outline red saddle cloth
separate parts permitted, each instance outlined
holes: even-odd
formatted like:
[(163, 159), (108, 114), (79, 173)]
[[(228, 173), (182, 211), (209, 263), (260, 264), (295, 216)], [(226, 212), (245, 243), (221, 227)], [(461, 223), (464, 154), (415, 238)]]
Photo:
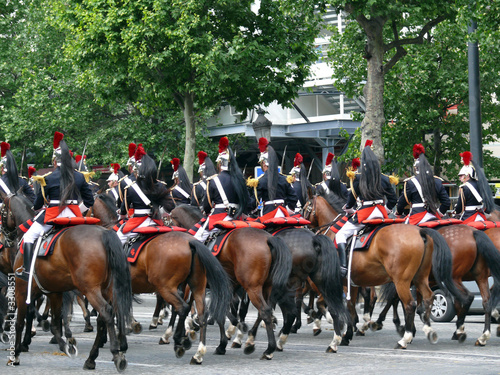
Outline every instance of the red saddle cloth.
[(405, 218), (377, 218), (375, 219), (370, 219), (364, 220), (363, 219), (362, 224), (371, 225), (392, 224), (405, 223)]
[[(46, 238), (43, 240), (38, 250), (38, 252), (37, 256), (40, 257), (47, 256), (52, 254), (57, 240), (66, 230), (70, 229), (69, 226), (51, 234)], [(23, 250), (24, 241), (23, 239), (20, 246), (20, 250), (21, 254), (24, 254), (24, 248)]]
[(92, 217), (58, 217), (60, 218), (55, 218), (48, 221), (47, 222), (46, 224), (53, 225), (79, 225), (83, 224), (92, 225), (98, 224), (100, 221), (100, 219)]
[(288, 216), (290, 217), (281, 217), (266, 219), (268, 220), (263, 221), (263, 223), (266, 227), (273, 226), (302, 226), (311, 224), (311, 222), (302, 217)]
[(467, 225), (480, 230), (484, 230), (494, 228), (500, 228), (500, 222), (496, 221), (474, 221), (476, 222), (472, 222), (465, 224)]
[(449, 218), (451, 219), (447, 219), (433, 220), (418, 224), (419, 227), (424, 227), (433, 228), (438, 226), (442, 226), (459, 224), (463, 224), (463, 221), (457, 219)]
[(232, 220), (230, 221), (218, 221), (214, 223), (214, 227), (221, 229), (229, 229), (248, 228), (248, 227), (260, 229), (264, 229), (265, 225), (261, 223), (257, 222), (250, 221), (236, 220)]
[(134, 242), (133, 242), (132, 246), (128, 248), (127, 261), (130, 263), (135, 263), (141, 250), (143, 249), (145, 245), (158, 236), (159, 234), (155, 235), (153, 235), (146, 237), (141, 240), (140, 239)]

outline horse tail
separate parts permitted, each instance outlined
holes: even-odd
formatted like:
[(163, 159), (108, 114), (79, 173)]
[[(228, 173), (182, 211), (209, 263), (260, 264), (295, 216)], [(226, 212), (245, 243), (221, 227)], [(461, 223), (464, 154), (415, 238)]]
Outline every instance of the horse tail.
[(113, 297), (113, 310), (117, 320), (118, 332), (124, 334), (126, 325), (131, 315), (132, 301), (132, 295), (131, 278), (129, 266), (123, 252), (123, 247), (115, 231), (107, 230), (103, 230), (102, 241), (107, 253), (108, 263), (112, 279)]
[(489, 268), (494, 281), (493, 287), (490, 292), (490, 306), (495, 307), (500, 299), (500, 252), (496, 247), (487, 234), (479, 230), (474, 230), (473, 234), (476, 241), (477, 249), (478, 253), (484, 257)]
[(398, 297), (396, 288), (394, 283), (392, 282), (388, 283), (381, 286), (379, 296), (379, 301), (391, 301), (395, 298)]
[(467, 304), (467, 298), (466, 294), (459, 290), (452, 278), (452, 260), (451, 251), (444, 237), (438, 231), (428, 228), (421, 228), (420, 233), (424, 241), (424, 245), (428, 243), (427, 235), (433, 240), (434, 244), (432, 255), (432, 270), (435, 280), (444, 293), (449, 293), (463, 304)]
[(336, 256), (337, 252), (331, 239), (324, 235), (318, 234), (313, 237), (313, 245), (316, 251), (319, 255), (318, 260), (318, 266), (316, 273), (321, 281), (321, 285), (317, 284), (316, 285), (322, 294), (329, 309), (337, 316), (345, 321), (345, 320), (349, 315), (346, 310), (343, 300), (343, 285), (340, 270), (340, 264), (338, 256)]
[(292, 269), (292, 255), (286, 243), (280, 238), (275, 236), (268, 237), (267, 243), (270, 249), (272, 257), (272, 261), (270, 273), (270, 278), (272, 282), (271, 301), (273, 303), (279, 301), (283, 303), (285, 302), (285, 297), (289, 295), (288, 286), (287, 286)]
[(209, 305), (209, 312), (216, 322), (224, 322), (232, 297), (231, 284), (228, 275), (216, 257), (214, 257), (208, 248), (200, 242), (196, 240), (190, 240), (189, 245), (193, 254), (197, 256), (206, 271), (206, 275), (211, 294), (211, 302)]

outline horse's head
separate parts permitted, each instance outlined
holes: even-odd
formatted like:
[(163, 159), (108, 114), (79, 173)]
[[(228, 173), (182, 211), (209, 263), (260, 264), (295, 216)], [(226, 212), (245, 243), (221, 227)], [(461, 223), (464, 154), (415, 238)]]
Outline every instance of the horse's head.
[(204, 216), (201, 212), (198, 207), (183, 204), (176, 207), (176, 208), (171, 211), (171, 219), (173, 224), (184, 228), (189, 229), (200, 220)]
[(1, 195), (3, 199), (3, 205), (0, 211), (1, 223), (1, 231), (5, 239), (5, 246), (10, 247), (14, 246), (16, 238), (20, 238), (23, 233), (19, 228), (19, 225), (34, 217), (34, 213), (31, 207), (32, 205), (30, 201), (20, 193), (7, 195), (2, 192)]
[(116, 207), (114, 199), (110, 196), (105, 194), (99, 194), (94, 201), (94, 205), (93, 206), (87, 215), (89, 215), (100, 219), (101, 220), (100, 224), (104, 227), (109, 228), (116, 224), (118, 220)]

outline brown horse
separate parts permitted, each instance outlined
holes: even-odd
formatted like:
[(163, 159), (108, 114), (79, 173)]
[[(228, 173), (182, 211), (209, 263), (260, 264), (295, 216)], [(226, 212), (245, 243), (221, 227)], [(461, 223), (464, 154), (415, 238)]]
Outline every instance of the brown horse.
[[(434, 296), (429, 286), (429, 276), (432, 270), (441, 286), (448, 290), (457, 298), (464, 302), (466, 298), (457, 288), (453, 282), (451, 275), (451, 256), (449, 248), (441, 235), (432, 230), (404, 224), (393, 224), (380, 229), (374, 237), (367, 251), (356, 251), (352, 253), (351, 280), (356, 286), (376, 286), (394, 282), (398, 295), (404, 305), (405, 325), (405, 332), (402, 339), (397, 343), (396, 348), (406, 348), (413, 338), (414, 334), (414, 321), (417, 304), (412, 295), (410, 289), (411, 285), (415, 285), (424, 305), (424, 313), (422, 317), (424, 324), (424, 332), (431, 343), (436, 343), (437, 335), (430, 325), (430, 314)], [(315, 195), (307, 201), (304, 207), (304, 217), (312, 222), (313, 226), (330, 226), (341, 212), (336, 211), (323, 197)], [(357, 299), (352, 295), (349, 305), (353, 320), (356, 313), (354, 303)], [(352, 338), (352, 326), (348, 326), (345, 343)], [(335, 233), (331, 231), (327, 234), (333, 239)], [(358, 292), (354, 289), (354, 295)]]
[[(178, 324), (174, 336), (174, 349), (177, 356), (181, 357), (190, 345), (189, 339), (184, 337), (184, 322), (190, 310), (189, 304), (185, 302), (179, 291), (180, 285), (183, 291), (187, 283), (191, 291), (200, 319), (200, 345), (197, 352), (191, 359), (191, 364), (201, 364), (206, 350), (206, 331), (205, 292), (208, 279), (212, 296), (209, 312), (216, 321), (223, 322), (231, 299), (230, 285), (229, 280), (221, 265), (204, 245), (185, 232), (168, 232), (157, 236), (144, 245), (135, 263), (130, 264), (131, 281), (133, 293), (151, 293), (156, 292), (168, 303), (172, 305), (179, 318)], [(109, 228), (116, 224), (117, 220), (115, 208), (106, 195), (99, 195), (95, 200), (91, 214), (100, 219), (103, 226)], [(159, 344), (165, 343), (171, 333), (168, 329)]]
[[(259, 312), (259, 319), (250, 330), (244, 350), (245, 354), (251, 354), (255, 349), (255, 338), (260, 319), (265, 322), (268, 341), (268, 346), (261, 359), (272, 359), (273, 354), (277, 347), (272, 325), (272, 306), (275, 301), (279, 304), (285, 317), (284, 336), (290, 331), (295, 315), (293, 303), (293, 296), (288, 293), (287, 285), (292, 267), (292, 259), (290, 251), (284, 242), (263, 230), (254, 228), (243, 228), (234, 230), (228, 238), (217, 256), (223, 268), (229, 275), (235, 289), (240, 286), (244, 288), (250, 300)], [(175, 224), (185, 228), (190, 228), (200, 220), (201, 213), (198, 208), (186, 205), (180, 205), (171, 211), (171, 218)], [(220, 329), (220, 344), (216, 351), (217, 354), (224, 354), (227, 343), (227, 339), (223, 326), (219, 325)], [(235, 326), (239, 323), (234, 316), (228, 314), (231, 324)]]
[[(94, 225), (78, 225), (66, 230), (57, 241), (52, 255), (37, 259), (34, 269), (35, 278), (31, 289), (33, 299), (45, 292), (50, 300), (52, 317), (51, 328), (56, 337), (60, 350), (70, 355), (76, 354), (76, 341), (72, 338), (66, 343), (61, 336), (61, 312), (63, 292), (77, 289), (87, 297), (89, 301), (99, 313), (97, 335), (89, 356), (84, 365), (85, 369), (94, 369), (100, 343), (103, 339), (99, 332), (108, 332), (110, 340), (110, 348), (116, 368), (120, 371), (125, 370), (127, 363), (124, 354), (128, 348), (125, 332), (125, 324), (129, 317), (132, 301), (132, 293), (130, 283), (130, 272), (126, 261), (122, 254), (121, 244), (116, 234)], [(2, 221), (2, 228), (9, 233), (17, 230), (17, 239), (21, 238), (22, 233), (17, 227), (33, 217), (34, 213), (31, 209), (31, 203), (21, 195), (6, 196), (2, 194), (7, 220)], [(27, 311), (27, 282), (16, 278), (15, 298), (18, 309), (16, 324), (15, 357), (8, 362), (18, 366), (21, 347), (21, 336)], [(22, 256), (19, 252), (15, 258), (14, 269), (22, 265)], [(30, 330), (31, 319), (27, 319), (27, 331)], [(118, 334), (115, 329), (115, 320), (118, 327)]]

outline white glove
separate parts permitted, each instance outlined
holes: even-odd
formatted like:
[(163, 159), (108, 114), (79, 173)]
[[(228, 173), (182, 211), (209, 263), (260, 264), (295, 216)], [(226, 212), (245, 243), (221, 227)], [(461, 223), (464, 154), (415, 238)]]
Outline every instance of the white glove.
[(85, 206), (83, 202), (79, 204), (79, 208), (81, 213), (84, 214), (88, 209), (89, 208)]

